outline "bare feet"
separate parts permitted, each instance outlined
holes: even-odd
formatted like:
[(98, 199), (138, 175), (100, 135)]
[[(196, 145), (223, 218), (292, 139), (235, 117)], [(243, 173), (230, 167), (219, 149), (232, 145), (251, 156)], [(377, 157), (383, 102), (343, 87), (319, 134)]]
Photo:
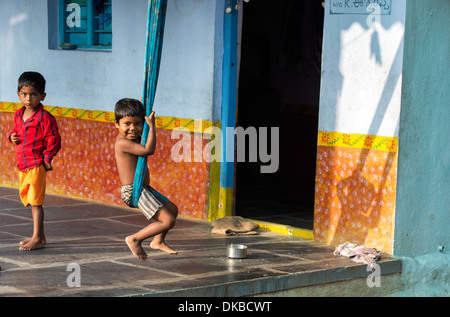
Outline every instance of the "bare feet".
[(175, 255), (179, 252), (175, 250), (174, 250), (170, 247), (163, 241), (159, 243), (154, 241), (153, 240), (150, 244), (150, 246), (152, 249), (161, 251), (165, 252), (169, 254), (175, 254)]
[[(31, 238), (27, 239), (22, 241), (20, 241), (20, 245), (23, 246), (30, 242), (33, 239)], [(40, 239), (40, 242), (43, 244), (41, 245), (46, 245), (46, 238), (44, 237)]]
[(129, 248), (135, 257), (142, 260), (146, 260), (148, 257), (148, 256), (141, 246), (141, 242), (139, 241), (138, 241), (130, 236), (127, 236), (125, 240)]
[(23, 242), (28, 241), (22, 245), (19, 249), (19, 250), (24, 251), (30, 251), (44, 248), (45, 243), (43, 243), (41, 239), (35, 239), (31, 238), (31, 239), (26, 240)]

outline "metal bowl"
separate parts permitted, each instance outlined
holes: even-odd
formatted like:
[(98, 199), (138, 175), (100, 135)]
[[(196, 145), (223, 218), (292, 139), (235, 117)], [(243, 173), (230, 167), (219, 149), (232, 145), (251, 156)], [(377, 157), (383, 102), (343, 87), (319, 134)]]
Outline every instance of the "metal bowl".
[(247, 246), (238, 244), (231, 244), (227, 245), (227, 257), (230, 258), (237, 259), (241, 259), (246, 258), (247, 254)]

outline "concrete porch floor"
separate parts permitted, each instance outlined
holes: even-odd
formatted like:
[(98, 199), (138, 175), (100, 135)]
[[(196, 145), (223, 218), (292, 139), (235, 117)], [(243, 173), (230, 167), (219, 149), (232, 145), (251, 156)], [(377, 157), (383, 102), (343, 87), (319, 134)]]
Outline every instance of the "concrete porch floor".
[[(134, 258), (124, 242), (125, 237), (139, 230), (149, 223), (143, 215), (130, 209), (55, 196), (47, 195), (45, 205), (45, 232), (48, 243), (44, 249), (28, 252), (19, 251), (19, 241), (30, 236), (32, 232), (31, 210), (20, 203), (17, 190), (0, 186), (0, 296), (5, 297), (27, 296), (31, 297), (78, 296), (89, 296), (220, 297), (259, 296), (386, 296), (400, 288), (401, 261), (383, 253), (380, 262), (381, 287), (368, 287), (367, 282), (369, 274), (366, 265), (354, 263), (347, 258), (333, 256), (334, 247), (299, 238), (262, 231), (257, 235), (228, 237), (212, 234), (209, 223), (180, 218), (166, 238), (169, 245), (178, 250), (178, 255), (171, 255), (151, 250), (146, 243), (145, 248), (150, 257), (146, 262)], [(226, 247), (227, 243), (242, 243), (248, 246), (248, 257), (241, 260), (226, 258)], [(67, 268), (72, 263), (79, 264), (81, 287), (68, 287), (67, 280), (72, 271)]]

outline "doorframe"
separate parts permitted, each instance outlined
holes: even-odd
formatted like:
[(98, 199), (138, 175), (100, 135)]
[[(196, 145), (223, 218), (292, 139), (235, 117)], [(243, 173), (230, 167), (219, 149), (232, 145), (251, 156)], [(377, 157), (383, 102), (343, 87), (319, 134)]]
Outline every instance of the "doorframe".
[[(221, 152), (220, 175), (220, 182), (218, 218), (234, 215), (235, 159), (234, 161), (235, 141), (234, 135), (226, 135), (227, 128), (236, 129), (237, 93), (238, 55), (238, 20), (239, 10), (236, 10), (237, 0), (233, 0), (229, 2), (224, 0), (225, 5), (224, 10), (225, 14), (224, 19), (224, 34), (223, 32), (224, 43), (222, 85), (221, 124)], [(227, 9), (231, 9), (231, 12), (226, 12)], [(232, 155), (228, 154), (232, 150)]]
[[(224, 1), (225, 6), (224, 11), (231, 7), (231, 12), (225, 14), (224, 18), (223, 49), (222, 88), (221, 119), (221, 152), (219, 201), (217, 218), (233, 216), (235, 212), (235, 147), (236, 147), (234, 134), (230, 135), (226, 133), (227, 128), (231, 128), (235, 131), (237, 118), (237, 96), (239, 81), (238, 75), (239, 71), (240, 57), (238, 53), (240, 46), (240, 24), (243, 18), (242, 10), (235, 9), (239, 0), (232, 0), (230, 1)], [(259, 225), (261, 230), (274, 232), (287, 235), (299, 237), (309, 240), (314, 240), (313, 230), (294, 227), (287, 225), (271, 223), (258, 220), (251, 220)], [(231, 150), (233, 154), (227, 155)]]

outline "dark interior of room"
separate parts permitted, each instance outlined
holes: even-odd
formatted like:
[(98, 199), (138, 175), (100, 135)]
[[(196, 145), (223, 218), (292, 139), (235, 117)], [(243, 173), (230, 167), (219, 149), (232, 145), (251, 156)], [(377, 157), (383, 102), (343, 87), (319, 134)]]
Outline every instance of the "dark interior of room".
[[(249, 162), (249, 158), (236, 164), (235, 214), (246, 218), (255, 219), (313, 230), (315, 179), (315, 168), (316, 162), (321, 63), (322, 49), (323, 13), (322, 0), (284, 0), (276, 2), (265, 0), (257, 0), (244, 4), (242, 25), (241, 58), (238, 95), (238, 114), (237, 125), (245, 128), (254, 127), (258, 130), (262, 127), (279, 127), (279, 169), (274, 173), (261, 173), (261, 165), (270, 165), (262, 162), (258, 155), (258, 162)], [(268, 141), (268, 155), (273, 145)], [(246, 146), (247, 154), (249, 149), (247, 138)]]

